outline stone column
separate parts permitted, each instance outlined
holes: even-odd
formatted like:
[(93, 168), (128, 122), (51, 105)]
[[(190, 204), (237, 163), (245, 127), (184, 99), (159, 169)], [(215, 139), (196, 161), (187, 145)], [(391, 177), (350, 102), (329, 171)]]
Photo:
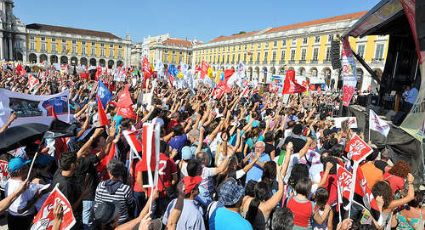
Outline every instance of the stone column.
[(9, 50), (8, 55), (9, 60), (13, 60), (14, 56), (13, 58), (13, 48), (12, 37), (13, 36), (9, 35), (8, 40), (8, 52)]
[(4, 33), (0, 32), (0, 60), (3, 60), (4, 58), (4, 51), (3, 40), (4, 40), (3, 38), (3, 34)]

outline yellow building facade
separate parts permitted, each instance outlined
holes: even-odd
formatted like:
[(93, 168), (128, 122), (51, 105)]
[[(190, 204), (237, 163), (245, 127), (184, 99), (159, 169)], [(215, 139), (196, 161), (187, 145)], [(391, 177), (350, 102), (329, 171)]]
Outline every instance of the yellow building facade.
[(150, 45), (149, 48), (149, 53), (148, 55), (150, 63), (155, 63), (160, 60), (163, 64), (167, 64), (167, 65), (171, 64), (178, 65), (181, 63), (190, 64), (192, 63), (192, 49), (194, 42), (187, 40), (175, 38), (166, 38), (165, 40), (161, 40)]
[(99, 65), (103, 67), (107, 66), (110, 68), (121, 65), (127, 65), (130, 61), (130, 50), (131, 42), (129, 38), (123, 39), (110, 33), (90, 30), (72, 28), (55, 26), (40, 24), (30, 24), (26, 26), (27, 33), (26, 43), (28, 59), (28, 63), (45, 63), (52, 64), (56, 63), (76, 65), (95, 66)]
[[(244, 32), (228, 36), (220, 36), (207, 43), (193, 46), (192, 66), (198, 65), (205, 59), (215, 70), (235, 67), (240, 62), (244, 62), (246, 69), (246, 75), (249, 79), (267, 83), (273, 75), (282, 74), (288, 69), (293, 69), (300, 76), (321, 78), (328, 82), (337, 82), (341, 80), (338, 70), (333, 70), (331, 64), (331, 41), (336, 39), (367, 12), (360, 12), (338, 16), (273, 28), (268, 28), (260, 31)], [(370, 36), (359, 39), (349, 38), (352, 49), (364, 59), (378, 75), (382, 73), (387, 53), (388, 41), (388, 36)], [(370, 75), (362, 66), (357, 64), (357, 75), (362, 91), (374, 83)]]

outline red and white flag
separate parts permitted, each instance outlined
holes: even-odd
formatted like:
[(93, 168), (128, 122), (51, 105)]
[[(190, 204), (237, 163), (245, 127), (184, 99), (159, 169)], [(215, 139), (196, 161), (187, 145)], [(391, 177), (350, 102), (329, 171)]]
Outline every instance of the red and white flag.
[(47, 198), (43, 204), (41, 208), (35, 217), (34, 217), (32, 229), (41, 229), (52, 230), (55, 218), (53, 213), (54, 207), (58, 204), (62, 205), (63, 209), (63, 218), (60, 229), (63, 230), (68, 230), (72, 228), (75, 224), (76, 220), (73, 214), (72, 207), (68, 200), (62, 193), (57, 186), (56, 186)]
[(106, 172), (106, 168), (109, 163), (112, 159), (117, 159), (118, 157), (118, 149), (116, 145), (117, 144), (112, 143), (109, 151), (107, 155), (101, 159), (98, 165), (96, 166), (97, 172), (99, 172), (102, 178), (105, 179), (109, 179)]
[(137, 134), (138, 136), (138, 131), (123, 130), (123, 135), (128, 143), (130, 147), (131, 151), (133, 151), (133, 153), (137, 153), (138, 154), (142, 152), (143, 150), (142, 145), (138, 139)]
[(370, 110), (369, 117), (369, 128), (378, 132), (384, 136), (387, 137), (388, 134), (390, 130), (390, 125), (379, 117), (373, 110)]
[(142, 139), (143, 152), (142, 159), (142, 173), (143, 187), (152, 188), (156, 186), (158, 181), (158, 170), (160, 139), (160, 127), (158, 124), (148, 123), (143, 124)]
[(354, 135), (346, 145), (345, 147), (345, 151), (348, 152), (348, 156), (352, 156), (349, 158), (351, 159), (356, 163), (358, 163), (365, 159), (365, 158), (373, 152), (373, 149), (362, 139), (357, 135)]
[(202, 61), (201, 65), (200, 74), (201, 72), (200, 78), (203, 79), (204, 79), (205, 75), (207, 75), (208, 71), (209, 65), (206, 61)]
[(38, 79), (30, 74), (28, 76), (28, 80), (27, 85), (29, 89), (30, 90), (31, 90), (37, 85), (40, 83), (39, 79)]
[(142, 68), (143, 76), (145, 80), (150, 78), (152, 76), (153, 72), (151, 64), (149, 62), (148, 58), (145, 56), (142, 60)]

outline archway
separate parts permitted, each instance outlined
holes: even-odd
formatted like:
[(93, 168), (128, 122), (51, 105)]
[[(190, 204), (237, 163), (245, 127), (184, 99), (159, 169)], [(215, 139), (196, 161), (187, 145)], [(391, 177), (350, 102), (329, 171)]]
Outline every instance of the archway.
[(51, 57), (50, 55), (50, 62), (51, 64), (58, 63), (58, 57), (56, 55), (52, 55)]
[(306, 72), (304, 67), (300, 67), (298, 71), (300, 76), (305, 76), (305, 74)]
[(80, 64), (86, 66), (87, 66), (87, 58), (83, 57), (80, 59)]
[(37, 63), (37, 58), (36, 54), (32, 53), (29, 54), (29, 58), (28, 58), (30, 63)]
[(60, 61), (61, 64), (68, 64), (68, 57), (66, 56), (61, 56)]
[(90, 65), (92, 66), (96, 66), (97, 62), (95, 58), (91, 58), (89, 62)]
[(259, 80), (260, 68), (259, 67), (255, 67), (254, 78), (255, 80)]
[(101, 59), (99, 60), (99, 64), (101, 67), (105, 67), (106, 63), (107, 62), (103, 59)]
[(122, 66), (123, 65), (123, 61), (119, 60), (117, 62), (117, 66)]
[(71, 64), (74, 65), (78, 65), (78, 61), (77, 57), (73, 56), (72, 58), (71, 56)]
[(16, 55), (16, 60), (19, 61), (23, 61), (23, 54), (21, 52), (17, 52)]
[(312, 67), (310, 70), (310, 76), (313, 77), (317, 77), (318, 75), (318, 71), (316, 67)]
[(262, 80), (265, 84), (267, 81), (268, 70), (267, 67), (263, 67), (262, 69), (263, 75), (263, 79)]
[(248, 72), (249, 80), (252, 80), (253, 75), (253, 71), (252, 67), (248, 67)]
[(326, 85), (329, 87), (330, 85), (332, 73), (332, 71), (329, 67), (325, 67), (323, 70), (323, 74)]
[(383, 72), (380, 68), (375, 68), (377, 69), (373, 69), (373, 70), (377, 76), (379, 80), (380, 79), (381, 79)]
[(114, 65), (114, 61), (113, 60), (109, 60), (108, 63), (108, 68), (112, 68)]
[(357, 76), (357, 88), (358, 90), (362, 90), (363, 78), (364, 73), (362, 69), (361, 68), (357, 68), (356, 70)]
[(46, 54), (41, 54), (40, 57), (40, 63), (43, 63), (48, 60), (48, 58)]

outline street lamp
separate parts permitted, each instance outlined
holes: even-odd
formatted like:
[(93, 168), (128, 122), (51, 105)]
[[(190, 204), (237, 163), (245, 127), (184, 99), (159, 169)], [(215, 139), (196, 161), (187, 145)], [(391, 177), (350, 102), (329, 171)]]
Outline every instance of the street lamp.
[(75, 76), (77, 75), (76, 67), (76, 63), (74, 59), (70, 61), (72, 62), (71, 63), (74, 68), (73, 73), (74, 77)]

